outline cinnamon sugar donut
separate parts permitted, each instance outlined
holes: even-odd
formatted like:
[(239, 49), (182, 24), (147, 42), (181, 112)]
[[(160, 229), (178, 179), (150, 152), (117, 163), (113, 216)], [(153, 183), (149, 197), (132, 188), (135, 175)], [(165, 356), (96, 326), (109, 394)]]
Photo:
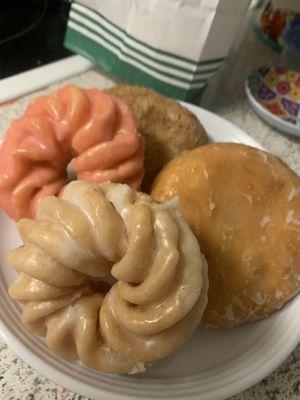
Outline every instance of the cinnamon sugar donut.
[(127, 103), (132, 110), (140, 132), (144, 138), (146, 143), (145, 152), (145, 174), (142, 184), (142, 188), (146, 193), (150, 192), (151, 186), (155, 177), (167, 162), (183, 152), (207, 143), (208, 139), (204, 128), (196, 116), (190, 111), (175, 100), (159, 94), (151, 89), (139, 86), (123, 85), (116, 85), (106, 90), (106, 92), (121, 99)]
[(100, 182), (108, 180), (115, 182), (124, 182), (135, 188), (139, 187), (143, 177), (144, 142), (137, 130), (133, 116), (128, 106), (119, 99), (114, 98), (96, 89), (81, 89), (75, 86), (66, 86), (51, 94), (38, 98), (30, 104), (23, 116), (12, 123), (5, 137), (0, 150), (0, 205), (10, 217), (16, 220), (21, 218), (34, 216), (37, 205), (41, 198), (47, 195), (56, 195), (67, 182), (67, 165), (72, 159), (72, 166), (79, 179), (91, 182)]
[(208, 305), (203, 318), (205, 324), (217, 326), (234, 326), (261, 318), (280, 308), (300, 291), (300, 178), (280, 160), (271, 154), (244, 145), (215, 143), (188, 152), (170, 162), (156, 179), (152, 192), (153, 198), (158, 201), (165, 201), (175, 196), (179, 196), (181, 212), (197, 237), (208, 264), (209, 280), (210, 284)]
[[(95, 184), (75, 181), (65, 186), (59, 197), (49, 196), (41, 200), (38, 206), (36, 219), (23, 219), (18, 224), (18, 229), (25, 245), (8, 253), (8, 263), (20, 273), (18, 278), (9, 288), (9, 295), (25, 304), (22, 314), (22, 321), (26, 328), (44, 337), (48, 346), (54, 351), (65, 358), (78, 359), (88, 367), (102, 371), (114, 373), (137, 372), (143, 366), (165, 357), (176, 350), (193, 332), (198, 325), (207, 301), (207, 274), (205, 261), (202, 257), (196, 238), (173, 204), (159, 205), (153, 202), (149, 196), (136, 192), (126, 185), (109, 183)], [(111, 275), (117, 280), (107, 293), (99, 289), (99, 281)]]

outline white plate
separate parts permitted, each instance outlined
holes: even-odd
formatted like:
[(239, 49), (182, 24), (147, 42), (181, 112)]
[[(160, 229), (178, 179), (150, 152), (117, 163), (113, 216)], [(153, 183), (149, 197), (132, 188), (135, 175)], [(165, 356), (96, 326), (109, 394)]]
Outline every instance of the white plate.
[[(4, 256), (7, 250), (15, 247), (19, 243), (14, 223), (0, 213), (0, 230), (1, 234), (0, 253), (1, 276), (0, 283), (0, 333), (5, 342), (25, 361), (50, 379), (71, 390), (96, 399), (114, 400), (133, 399), (176, 399), (213, 400), (224, 399), (245, 389), (262, 379), (280, 364), (296, 346), (300, 338), (300, 295), (283, 308), (267, 319), (238, 328), (225, 330), (205, 329), (198, 329), (195, 335), (174, 355), (150, 367), (144, 374), (132, 376), (115, 376), (97, 373), (78, 364), (62, 360), (51, 353), (39, 338), (28, 333), (22, 326), (19, 319), (20, 307), (7, 296), (7, 287), (14, 278), (14, 272), (5, 265)], [(259, 147), (257, 143), (241, 130), (216, 115), (194, 106), (188, 106), (201, 120), (213, 141), (222, 141), (239, 142)]]

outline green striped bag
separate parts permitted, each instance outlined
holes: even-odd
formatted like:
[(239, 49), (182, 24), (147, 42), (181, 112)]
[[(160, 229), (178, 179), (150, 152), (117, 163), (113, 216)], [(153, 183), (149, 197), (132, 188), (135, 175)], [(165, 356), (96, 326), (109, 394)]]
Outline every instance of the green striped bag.
[(218, 70), (227, 54), (240, 21), (246, 10), (250, 0), (82, 0), (72, 2), (65, 39), (65, 46), (71, 50), (86, 57), (106, 71), (129, 83), (150, 87), (168, 96), (188, 101), (196, 101), (201, 94), (209, 78)]

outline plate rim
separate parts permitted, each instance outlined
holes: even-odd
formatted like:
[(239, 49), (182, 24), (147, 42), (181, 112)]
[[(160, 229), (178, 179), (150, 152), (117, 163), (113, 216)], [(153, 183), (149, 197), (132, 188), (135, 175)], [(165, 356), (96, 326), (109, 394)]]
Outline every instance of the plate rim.
[(206, 118), (213, 120), (221, 125), (221, 124), (227, 128), (232, 130), (236, 132), (235, 136), (243, 140), (243, 143), (257, 148), (261, 150), (266, 150), (261, 144), (254, 139), (242, 129), (225, 118), (218, 115), (202, 107), (197, 106), (183, 101), (179, 102), (189, 110), (195, 114), (198, 120), (200, 120), (201, 124), (206, 125), (198, 116), (199, 112)]

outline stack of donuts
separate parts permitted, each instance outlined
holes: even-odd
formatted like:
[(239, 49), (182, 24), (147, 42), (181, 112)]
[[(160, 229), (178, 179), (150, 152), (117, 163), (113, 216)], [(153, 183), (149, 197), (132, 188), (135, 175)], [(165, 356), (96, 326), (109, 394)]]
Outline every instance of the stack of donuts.
[(89, 368), (108, 373), (142, 373), (147, 366), (173, 353), (201, 326), (233, 327), (265, 317), (282, 306), (300, 291), (300, 178), (275, 156), (245, 145), (230, 143), (209, 143), (204, 128), (192, 113), (176, 102), (145, 88), (120, 85), (105, 91), (68, 86), (34, 100), (20, 118), (12, 122), (0, 148), (0, 206), (15, 222), (24, 245), (7, 253), (7, 262), (19, 275), (9, 288), (9, 296), (23, 304), (21, 319), (26, 329), (44, 338), (48, 347), (64, 358), (78, 360)]

